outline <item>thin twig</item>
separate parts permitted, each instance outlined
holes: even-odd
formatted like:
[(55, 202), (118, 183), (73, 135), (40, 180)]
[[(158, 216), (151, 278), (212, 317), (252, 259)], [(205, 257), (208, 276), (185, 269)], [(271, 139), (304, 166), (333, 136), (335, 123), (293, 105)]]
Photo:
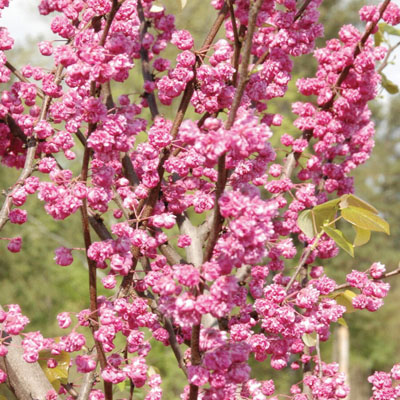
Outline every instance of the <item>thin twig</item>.
[[(369, 24), (355, 49), (353, 53), (353, 61), (360, 54), (361, 50), (367, 41), (369, 37), (373, 32), (378, 22), (381, 18), (388, 5), (390, 4), (390, 0), (385, 0), (381, 5), (379, 9), (379, 17), (376, 22)], [(350, 71), (353, 67), (353, 63), (344, 68), (338, 77), (333, 87), (336, 88), (335, 92), (330, 99), (330, 100), (320, 107), (321, 110), (329, 110), (332, 106), (335, 99), (335, 95), (340, 92), (341, 85), (347, 77)], [(287, 157), (284, 163), (281, 178), (290, 178), (295, 168), (297, 162), (301, 156), (302, 152), (296, 152), (292, 151)], [(302, 132), (302, 137), (309, 142), (313, 135), (313, 129), (307, 129)]]
[(298, 11), (295, 16), (294, 21), (297, 21), (303, 14), (312, 0), (306, 0)]
[[(96, 368), (92, 371), (84, 375), (83, 381), (81, 385), (79, 394), (77, 398), (77, 400), (88, 400), (90, 392), (95, 382), (96, 376)], [(98, 361), (96, 351), (97, 350), (93, 348), (92, 355), (96, 357), (96, 362)]]
[[(97, 298), (97, 266), (95, 261), (88, 257), (88, 250), (92, 243), (89, 225), (89, 218), (88, 211), (87, 200), (85, 197), (82, 201), (81, 211), (82, 229), (86, 252), (86, 256), (89, 269), (89, 287), (90, 309), (94, 323), (91, 324), (92, 335), (98, 329)], [(107, 19), (99, 44), (100, 46), (104, 46), (109, 31), (114, 18), (121, 4), (117, 0), (113, 0), (112, 7)], [(88, 177), (89, 163), (92, 152), (88, 146), (86, 141), (82, 164), (81, 175), (82, 182), (86, 184)], [(106, 368), (107, 362), (104, 350), (101, 343), (96, 339), (94, 340), (101, 368)], [(104, 381), (104, 388), (106, 400), (112, 400), (113, 396), (112, 389), (112, 383)], [(98, 124), (93, 123), (89, 123), (87, 137), (87, 140), (96, 129)], [(96, 82), (92, 81), (90, 85), (90, 96), (96, 97)], [(105, 86), (104, 90), (109, 90), (109, 86)], [(109, 100), (107, 95), (105, 101)]]
[(304, 252), (298, 265), (295, 271), (285, 289), (287, 293), (291, 287), (303, 268), (306, 264), (306, 262), (310, 255), (313, 250), (313, 246), (309, 245)]
[[(142, 73), (144, 81), (148, 81), (152, 82), (154, 80), (151, 71), (150, 73), (149, 57), (148, 50), (145, 49), (141, 43), (140, 53), (142, 69)], [(140, 32), (140, 36), (141, 42), (146, 34), (149, 26), (148, 22), (146, 21), (141, 0), (138, 0), (137, 6), (138, 14), (141, 24)], [(146, 98), (153, 120), (159, 113), (154, 92), (148, 93), (147, 92), (143, 95)]]
[(385, 57), (380, 65), (377, 69), (376, 72), (380, 74), (381, 74), (384, 68), (388, 65), (389, 59), (392, 53), (400, 46), (400, 41), (393, 46), (389, 46), (388, 50), (385, 56)]
[[(229, 131), (233, 126), (248, 80), (248, 71), (255, 27), (256, 19), (259, 11), (263, 2), (262, 0), (257, 0), (254, 4), (249, 13), (248, 29), (243, 50), (242, 61), (239, 72), (239, 80), (230, 111), (225, 126), (225, 130)], [(225, 166), (225, 153), (219, 157), (218, 164), (218, 176), (216, 188), (215, 202), (214, 206), (215, 210), (214, 218), (209, 238), (206, 247), (204, 261), (208, 261), (211, 258), (214, 247), (216, 243), (223, 223), (223, 219), (220, 214), (218, 201), (223, 192), (224, 191), (227, 179), (227, 172)]]
[[(390, 278), (392, 277), (400, 274), (400, 267), (398, 267), (398, 268), (394, 270), (382, 275), (378, 280)], [(339, 290), (345, 289), (353, 287), (353, 286), (347, 283), (346, 283), (336, 286), (335, 291), (334, 289), (335, 292)]]
[[(145, 228), (147, 219), (152, 213), (157, 200), (158, 200), (161, 187), (162, 178), (164, 174), (164, 164), (170, 155), (172, 146), (163, 151), (160, 158), (158, 170), (159, 182), (157, 186), (151, 190), (148, 197), (139, 203), (137, 211), (141, 216), (144, 221), (141, 226), (141, 227)], [(171, 128), (170, 133), (174, 141), (177, 135), (187, 109), (194, 91), (193, 80), (187, 84), (177, 112)], [(204, 59), (209, 48), (221, 27), (228, 12), (229, 11), (226, 2), (218, 15), (207, 36), (199, 53), (198, 57), (200, 61)], [(119, 290), (118, 297), (125, 296), (129, 291), (133, 279), (134, 271), (136, 267), (138, 258), (140, 254), (140, 249), (134, 246), (132, 252), (133, 263), (130, 271), (128, 275), (124, 277)]]
[[(37, 146), (37, 140), (34, 135), (28, 139), (26, 143), (27, 149), (26, 157), (24, 167), (19, 176), (16, 183), (7, 193), (6, 198), (0, 211), (0, 230), (2, 229), (8, 220), (8, 215), (11, 209), (12, 201), (12, 196), (13, 192), (20, 188), (24, 183), (27, 178), (32, 174), (34, 167), (34, 163)], [(46, 95), (43, 100), (40, 114), (38, 122), (46, 119), (47, 113), (52, 100), (52, 96)], [(61, 82), (61, 78), (63, 67), (61, 64), (57, 68), (55, 75), (55, 84), (57, 85)]]
[[(226, 131), (231, 129), (234, 123), (248, 80), (248, 71), (254, 32), (256, 27), (256, 19), (262, 4), (264, 0), (257, 0), (250, 9), (248, 21), (248, 28), (244, 45), (241, 65), (239, 71), (239, 80), (230, 111), (225, 126)], [(223, 223), (223, 218), (220, 213), (218, 201), (225, 188), (227, 177), (227, 172), (225, 164), (225, 153), (218, 159), (218, 175), (214, 207), (215, 211), (210, 236), (207, 243), (203, 261), (210, 260)], [(192, 365), (198, 365), (201, 363), (200, 340), (201, 323), (192, 327), (191, 344), (191, 361)], [(190, 384), (189, 400), (197, 400), (199, 388), (195, 384)]]
[[(31, 83), (28, 79), (21, 74), (9, 61), (6, 61), (5, 66), (22, 82), (27, 83)], [(36, 86), (37, 94), (40, 98), (44, 99), (45, 95), (42, 89)]]

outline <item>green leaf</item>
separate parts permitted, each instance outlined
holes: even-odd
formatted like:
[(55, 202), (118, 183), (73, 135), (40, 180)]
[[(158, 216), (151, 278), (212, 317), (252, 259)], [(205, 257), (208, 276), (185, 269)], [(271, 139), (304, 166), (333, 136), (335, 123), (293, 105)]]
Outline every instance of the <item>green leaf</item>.
[(314, 238), (316, 234), (315, 231), (312, 216), (311, 210), (305, 210), (300, 213), (297, 220), (297, 224), (298, 226), (305, 235), (310, 238)]
[[(68, 352), (63, 351), (58, 355), (54, 355), (48, 350), (44, 350), (39, 353), (40, 357), (38, 361), (40, 366), (45, 374), (47, 378), (52, 385), (55, 390), (58, 391), (62, 382), (64, 384), (68, 383), (68, 373), (70, 362), (70, 356)], [(51, 358), (56, 360), (58, 364), (55, 368), (48, 368), (47, 361)]]
[(302, 335), (302, 339), (306, 346), (311, 347), (315, 346), (317, 342), (317, 334), (318, 333), (314, 332), (310, 334), (308, 334), (306, 333)]
[(370, 240), (371, 235), (371, 231), (369, 230), (363, 229), (357, 226), (353, 225), (354, 230), (355, 228), (356, 234), (356, 235), (354, 239), (353, 244), (355, 247), (364, 245), (365, 244)]
[(340, 197), (340, 208), (343, 209), (352, 206), (361, 208), (371, 212), (375, 214), (378, 214), (378, 210), (374, 207), (368, 203), (356, 196), (351, 194), (347, 194)]
[(383, 22), (381, 23), (379, 23), (379, 30), (383, 32), (387, 32), (389, 34), (397, 36), (400, 36), (400, 29), (397, 29)]
[(346, 307), (346, 313), (351, 313), (355, 311), (354, 306), (353, 308), (352, 300), (356, 295), (355, 293), (350, 290), (345, 290), (345, 291), (338, 294), (334, 297), (337, 303), (338, 304)]
[(120, 392), (123, 392), (125, 390), (126, 386), (126, 384), (127, 380), (125, 380), (123, 381), (118, 383), (117, 386)]
[(399, 88), (398, 87), (395, 83), (388, 79), (384, 73), (381, 73), (382, 80), (381, 83), (383, 87), (388, 93), (392, 94), (396, 94), (399, 92)]
[(259, 65), (257, 66), (250, 71), (250, 75), (256, 74), (257, 73), (261, 71), (261, 69), (262, 71), (264, 67), (263, 65)]
[(334, 240), (336, 244), (354, 258), (354, 246), (345, 238), (343, 234), (340, 230), (331, 228), (327, 226), (323, 226), (323, 230), (330, 238)]
[(390, 229), (389, 225), (386, 221), (375, 214), (365, 209), (358, 207), (350, 206), (341, 210), (341, 214), (344, 219), (354, 225), (362, 229), (383, 232), (390, 235)]
[(348, 325), (344, 318), (342, 317), (338, 319), (337, 322), (341, 325), (345, 327), (348, 327)]
[(334, 199), (321, 204), (316, 206), (312, 210), (312, 214), (314, 217), (315, 225), (319, 233), (323, 228), (324, 224), (332, 222), (334, 220), (338, 210), (338, 206), (341, 199)]
[(375, 33), (374, 38), (374, 43), (377, 48), (382, 42), (383, 40), (383, 35), (381, 30), (379, 30)]

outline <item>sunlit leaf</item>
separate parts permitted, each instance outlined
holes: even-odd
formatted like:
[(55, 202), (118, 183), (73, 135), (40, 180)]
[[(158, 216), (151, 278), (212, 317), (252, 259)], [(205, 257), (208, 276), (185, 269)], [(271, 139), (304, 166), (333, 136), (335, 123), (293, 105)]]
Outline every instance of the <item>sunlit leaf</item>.
[(312, 210), (312, 214), (314, 218), (316, 229), (317, 227), (317, 232), (320, 232), (325, 224), (333, 221), (335, 218), (337, 212), (340, 199), (334, 199), (316, 206)]
[(314, 238), (316, 234), (315, 235), (315, 231), (312, 217), (311, 210), (305, 210), (300, 213), (297, 220), (297, 224), (298, 226), (305, 235), (310, 238)]
[(186, 5), (187, 3), (187, 0), (180, 0), (182, 10)]
[(127, 380), (125, 380), (123, 381), (118, 383), (117, 386), (120, 392), (123, 392), (125, 390), (126, 386)]
[(344, 318), (340, 317), (342, 318), (340, 318), (336, 321), (341, 325), (345, 327), (348, 327), (348, 325)]
[(336, 244), (354, 258), (354, 246), (345, 238), (343, 234), (340, 230), (331, 228), (327, 226), (326, 225), (323, 229), (323, 230), (330, 238), (334, 240)]
[(379, 30), (386, 32), (392, 35), (399, 36), (400, 36), (400, 29), (397, 29), (392, 26), (389, 25), (383, 22), (379, 23)]
[(317, 336), (316, 332), (314, 332), (309, 334), (307, 333), (303, 334), (302, 337), (303, 342), (307, 345), (305, 346), (311, 347), (315, 346), (317, 342)]
[(375, 214), (365, 209), (351, 206), (341, 210), (341, 214), (344, 219), (354, 225), (362, 229), (383, 232), (389, 235), (390, 233), (390, 229), (389, 225), (386, 221)]
[[(44, 372), (47, 378), (52, 385), (55, 390), (58, 391), (60, 387), (61, 383), (64, 384), (68, 383), (68, 373), (70, 362), (70, 357), (69, 353), (63, 351), (58, 355), (53, 355), (49, 350), (44, 350), (40, 352), (39, 364)], [(51, 358), (56, 360), (58, 364), (55, 368), (48, 368), (47, 361)]]
[(396, 94), (399, 92), (399, 88), (395, 83), (388, 79), (384, 73), (381, 73), (382, 80), (381, 83), (383, 87), (388, 93), (392, 94)]
[(161, 12), (165, 9), (164, 8), (162, 5), (158, 4), (156, 4), (156, 3), (152, 5), (150, 9), (150, 12), (157, 13)]
[(367, 243), (370, 239), (371, 235), (371, 231), (369, 230), (363, 229), (357, 226), (353, 225), (354, 228), (356, 232), (356, 235), (354, 239), (353, 244), (355, 246), (361, 246)]
[(345, 290), (345, 291), (338, 294), (334, 296), (334, 298), (338, 304), (346, 307), (346, 313), (351, 313), (355, 311), (355, 308), (353, 307), (352, 300), (356, 295), (355, 293), (350, 290)]
[(379, 46), (382, 43), (383, 39), (383, 35), (381, 31), (382, 30), (379, 30), (375, 33), (374, 38), (374, 42), (375, 46)]
[(352, 206), (361, 208), (371, 212), (375, 214), (378, 214), (378, 210), (374, 207), (368, 203), (356, 196), (351, 194), (347, 194), (340, 197), (340, 208), (343, 209)]
[(257, 66), (250, 71), (250, 75), (256, 74), (257, 73), (264, 69), (263, 65), (259, 65)]

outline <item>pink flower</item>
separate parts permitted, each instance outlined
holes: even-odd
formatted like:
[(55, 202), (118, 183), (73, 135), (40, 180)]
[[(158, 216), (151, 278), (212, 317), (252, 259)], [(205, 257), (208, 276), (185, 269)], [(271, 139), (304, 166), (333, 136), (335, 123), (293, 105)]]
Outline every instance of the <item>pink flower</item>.
[(104, 288), (109, 289), (113, 289), (116, 285), (117, 282), (116, 281), (115, 275), (110, 274), (102, 278), (102, 281)]
[(178, 238), (178, 244), (177, 242), (178, 247), (184, 248), (185, 247), (190, 246), (191, 242), (191, 240), (190, 236), (186, 235), (180, 235)]
[(44, 56), (48, 56), (52, 55), (53, 51), (53, 49), (52, 42), (48, 41), (41, 41), (43, 42), (39, 42), (38, 45), (40, 53)]
[(0, 370), (0, 383), (5, 383), (7, 379), (7, 375), (1, 368)]
[(18, 209), (15, 209), (11, 210), (8, 216), (11, 223), (16, 224), (20, 224), (18, 225), (24, 224), (27, 220), (27, 211), (25, 210)]
[(388, 6), (383, 14), (383, 20), (389, 24), (394, 26), (400, 23), (400, 7), (396, 4), (391, 2)]
[(46, 393), (45, 400), (56, 400), (58, 397), (57, 392), (53, 389), (51, 390), (50, 390)]
[(55, 255), (54, 259), (58, 265), (63, 266), (67, 266), (71, 264), (72, 264), (73, 260), (72, 254), (70, 249), (64, 247), (60, 247), (55, 250)]
[(89, 395), (89, 400), (103, 400), (105, 399), (105, 395), (104, 394), (101, 390), (95, 389), (91, 391)]
[(22, 244), (22, 238), (20, 237), (15, 237), (10, 240), (7, 246), (7, 247), (10, 252), (16, 253), (20, 252)]
[(95, 369), (96, 367), (96, 361), (89, 356), (87, 355), (80, 355), (76, 356), (75, 361), (77, 368), (78, 372), (83, 373), (87, 373)]
[(58, 313), (57, 318), (58, 324), (61, 329), (64, 329), (69, 327), (72, 321), (71, 320), (69, 313), (65, 312), (63, 312), (59, 314)]
[(201, 386), (205, 385), (208, 381), (209, 377), (209, 372), (204, 368), (200, 366), (189, 366), (188, 369), (187, 367), (188, 371), (189, 382), (197, 386)]
[(172, 35), (171, 43), (175, 45), (181, 50), (188, 50), (192, 48), (194, 44), (194, 42), (192, 37), (190, 33), (186, 30), (178, 30), (180, 31), (175, 31)]

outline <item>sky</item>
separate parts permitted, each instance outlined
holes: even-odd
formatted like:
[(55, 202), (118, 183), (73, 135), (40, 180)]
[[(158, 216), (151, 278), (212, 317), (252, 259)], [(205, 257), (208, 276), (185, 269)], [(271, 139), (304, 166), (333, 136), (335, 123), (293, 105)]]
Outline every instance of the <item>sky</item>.
[[(12, 37), (15, 39), (16, 45), (23, 46), (29, 38), (34, 39), (39, 38), (42, 40), (51, 40), (59, 38), (51, 32), (50, 27), (51, 15), (47, 16), (41, 16), (38, 11), (37, 6), (40, 0), (10, 0), (10, 6), (2, 11), (2, 15), (0, 21), (0, 26), (7, 27)], [(395, 60), (398, 65), (388, 65), (385, 69), (385, 74), (400, 87), (400, 48), (398, 48)], [(391, 0), (396, 4), (400, 5), (400, 0)], [(400, 37), (393, 37), (394, 40), (400, 40)]]

